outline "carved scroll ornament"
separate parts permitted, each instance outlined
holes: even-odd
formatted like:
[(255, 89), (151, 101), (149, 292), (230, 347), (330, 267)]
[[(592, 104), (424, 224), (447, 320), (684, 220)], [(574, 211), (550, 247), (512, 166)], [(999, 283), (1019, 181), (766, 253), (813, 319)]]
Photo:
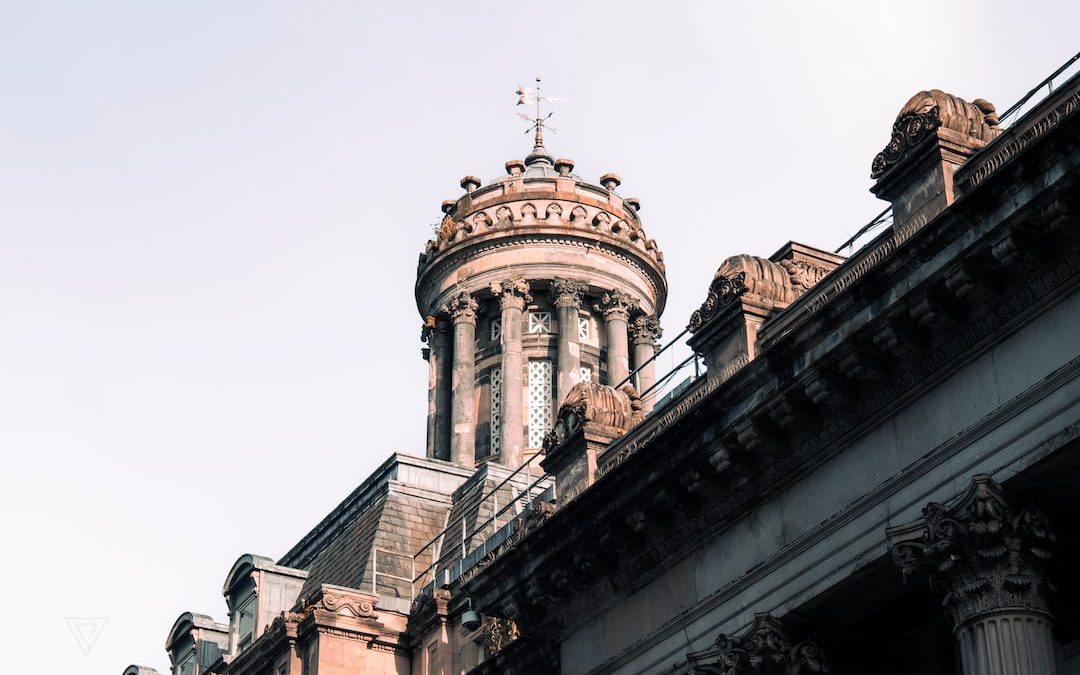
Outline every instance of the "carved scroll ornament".
[(923, 510), (923, 518), (915, 523), (890, 529), (888, 534), (894, 559), (906, 579), (920, 572), (928, 572), (931, 587), (944, 594), (943, 604), (956, 626), (986, 613), (1007, 608), (1049, 613), (1047, 594), (1051, 587), (1045, 577), (1045, 567), (1057, 539), (1042, 511), (1033, 507), (1018, 511), (1010, 505), (1001, 486), (985, 475), (978, 475), (956, 506), (948, 507), (932, 501)]
[(758, 613), (748, 633), (738, 638), (725, 634), (720, 634), (712, 648), (688, 654), (691, 675), (808, 675), (812, 673), (828, 675), (831, 670), (820, 649), (814, 641), (805, 641), (794, 644), (790, 641), (781, 622), (767, 613)]

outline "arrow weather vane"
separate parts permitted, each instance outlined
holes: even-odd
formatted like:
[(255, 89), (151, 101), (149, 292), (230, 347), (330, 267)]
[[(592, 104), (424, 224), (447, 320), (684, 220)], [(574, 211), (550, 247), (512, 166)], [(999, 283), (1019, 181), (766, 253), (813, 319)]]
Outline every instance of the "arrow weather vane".
[[(536, 105), (535, 118), (523, 113), (518, 113), (519, 117), (530, 123), (530, 129), (526, 129), (526, 133), (530, 130), (535, 130), (535, 146), (539, 147), (543, 146), (542, 134), (546, 120), (552, 116), (554, 112), (550, 112), (546, 115), (541, 114), (541, 102), (554, 103), (562, 102), (567, 100), (556, 96), (541, 96), (541, 79), (537, 76), (535, 89), (519, 86), (516, 92), (518, 96), (517, 105)], [(550, 131), (555, 132), (555, 128), (547, 127)]]

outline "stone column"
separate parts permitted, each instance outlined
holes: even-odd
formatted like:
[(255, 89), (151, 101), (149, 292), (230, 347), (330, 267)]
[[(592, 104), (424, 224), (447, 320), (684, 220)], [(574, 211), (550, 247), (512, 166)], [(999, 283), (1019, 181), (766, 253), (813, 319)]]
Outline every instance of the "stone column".
[(923, 510), (923, 517), (916, 522), (887, 530), (891, 550), (905, 577), (928, 574), (931, 587), (945, 594), (944, 604), (958, 640), (964, 675), (1054, 675), (1056, 671), (1052, 633), (1053, 618), (1048, 607), (1045, 568), (1056, 538), (1041, 511), (1034, 508), (1019, 511), (1008, 502), (1004, 490), (987, 475), (977, 475), (961, 501), (950, 508), (931, 502)]
[(469, 293), (461, 292), (450, 300), (442, 311), (449, 315), (453, 322), (453, 366), (452, 383), (450, 461), (465, 467), (475, 466), (476, 413), (475, 406), (475, 328), (478, 304)]
[(637, 389), (642, 396), (641, 400), (643, 412), (649, 412), (652, 408), (657, 396), (655, 391), (645, 394), (656, 382), (654, 357), (656, 349), (656, 343), (662, 336), (662, 330), (656, 316), (640, 314), (631, 321), (629, 328), (633, 343), (634, 355), (634, 366), (637, 371)]
[(500, 427), (500, 463), (511, 468), (517, 468), (522, 464), (524, 443), (524, 418), (523, 405), (524, 393), (522, 343), (522, 315), (526, 304), (531, 301), (528, 282), (521, 278), (517, 278), (493, 283), (491, 287), (492, 294), (500, 301), (501, 315), (502, 420)]
[(427, 441), (426, 456), (449, 461), (449, 452), (448, 417), (450, 413), (450, 381), (449, 326), (447, 320), (428, 315), (423, 325), (421, 339), (429, 345), (421, 351), (429, 366), (427, 432)]
[(579, 339), (579, 313), (584, 293), (589, 289), (586, 283), (568, 279), (554, 278), (552, 288), (552, 296), (558, 315), (559, 331), (558, 335), (557, 392), (556, 409), (564, 402), (571, 388), (580, 381), (581, 354)]
[(628, 329), (629, 312), (638, 305), (628, 294), (618, 290), (614, 290), (604, 294), (600, 303), (593, 308), (604, 316), (607, 336), (607, 351), (608, 381), (611, 386), (618, 387), (629, 376)]

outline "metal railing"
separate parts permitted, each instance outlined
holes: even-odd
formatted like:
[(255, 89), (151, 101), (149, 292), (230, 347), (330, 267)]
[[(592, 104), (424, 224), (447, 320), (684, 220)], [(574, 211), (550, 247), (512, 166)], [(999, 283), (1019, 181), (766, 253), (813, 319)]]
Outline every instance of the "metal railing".
[[(464, 561), (467, 555), (475, 549), (473, 542), (478, 535), (484, 535), (486, 529), (491, 526), (488, 537), (495, 536), (504, 524), (499, 525), (499, 517), (514, 507), (522, 508), (545, 491), (540, 485), (545, 481), (550, 481), (551, 477), (539, 468), (539, 461), (544, 455), (537, 453), (503, 479), (471, 505), (467, 505), (460, 516), (445, 527), (413, 555), (413, 576), (411, 580), (413, 597), (417, 595), (418, 589), (434, 583), (440, 565), (448, 565), (453, 561), (444, 561), (446, 538), (460, 528), (460, 538), (453, 544), (459, 547), (459, 561)], [(492, 515), (469, 530), (466, 524), (471, 512), (479, 514), (489, 499), (492, 505)], [(417, 560), (430, 550), (431, 562), (420, 573), (415, 572)], [(499, 503), (499, 493), (508, 486), (513, 491), (510, 499), (500, 508)], [(527, 485), (518, 489), (518, 484), (527, 481)], [(531, 479), (538, 469), (540, 475)], [(524, 474), (524, 480), (514, 481)]]
[(1045, 90), (1044, 94), (1033, 102), (1038, 103), (1053, 93), (1056, 82), (1062, 79), (1067, 79), (1077, 74), (1080, 70), (1080, 52), (1078, 52), (1032, 89), (1002, 114), (998, 117), (1003, 127), (1008, 118), (1018, 115), (1037, 95)]
[[(1004, 128), (1009, 122), (1019, 118), (1021, 112), (1037, 104), (1054, 92), (1056, 83), (1072, 77), (1080, 72), (1080, 53), (1077, 53), (1034, 87), (999, 116), (999, 125)], [(886, 208), (836, 249), (835, 253), (846, 252), (849, 257), (856, 249), (856, 244), (867, 235), (879, 231), (892, 223), (893, 214), (891, 206)]]
[[(544, 455), (537, 453), (482, 495), (413, 555), (412, 598), (423, 589), (438, 582), (448, 583), (457, 577), (450, 574), (455, 560), (461, 563), (460, 574), (467, 570), (466, 557), (499, 533), (513, 518), (500, 522), (499, 518), (515, 507), (523, 508), (546, 491), (549, 487), (554, 488), (553, 478), (538, 466)], [(698, 355), (692, 352), (657, 377), (656, 381), (641, 394), (642, 398), (653, 395), (659, 403), (662, 394), (670, 396), (672, 392), (703, 375), (703, 366)], [(635, 382), (641, 370), (650, 364), (654, 365), (666, 355), (672, 356), (681, 339), (690, 332), (686, 328), (661, 347), (651, 358), (636, 367), (616, 388)], [(467, 522), (471, 515), (479, 514), (487, 503), (491, 504), (493, 514), (469, 529)], [(673, 384), (674, 376), (692, 366), (694, 370), (686, 381)], [(417, 572), (417, 562), (426, 555), (431, 555), (430, 563)], [(509, 486), (512, 496), (500, 507), (500, 495)], [(453, 558), (447, 556), (447, 544), (459, 548)], [(478, 536), (486, 537), (478, 545), (476, 541)], [(452, 543), (446, 540), (451, 536), (456, 537)]]

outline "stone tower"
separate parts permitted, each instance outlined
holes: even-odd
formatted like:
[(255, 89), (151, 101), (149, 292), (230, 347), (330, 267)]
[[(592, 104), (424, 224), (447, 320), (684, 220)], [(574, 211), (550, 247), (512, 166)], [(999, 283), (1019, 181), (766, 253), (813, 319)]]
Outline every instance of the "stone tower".
[(524, 160), (506, 161), (506, 174), (485, 184), (472, 175), (461, 179), (462, 197), (443, 202), (444, 219), (419, 260), (415, 296), (424, 323), (425, 357), (429, 363), (427, 455), (465, 466), (490, 461), (515, 469), (540, 448), (559, 405), (574, 384), (584, 379), (617, 386), (629, 383), (645, 394), (642, 404), (648, 409), (654, 396), (647, 393), (654, 382), (652, 359), (660, 334), (659, 317), (665, 305), (667, 289), (662, 253), (642, 229), (637, 199), (620, 197), (615, 191), (621, 180), (614, 173), (602, 176), (598, 187), (573, 174), (573, 161), (553, 158), (545, 148), (539, 126), (532, 151)]

